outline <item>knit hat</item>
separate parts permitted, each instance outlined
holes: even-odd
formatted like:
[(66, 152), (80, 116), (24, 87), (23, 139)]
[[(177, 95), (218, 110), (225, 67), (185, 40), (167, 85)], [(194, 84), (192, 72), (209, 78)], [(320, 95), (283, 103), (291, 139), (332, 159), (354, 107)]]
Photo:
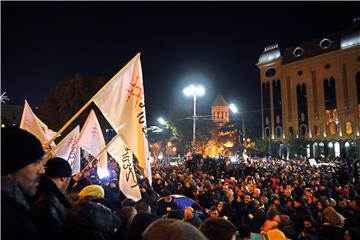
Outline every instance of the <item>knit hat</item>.
[(34, 162), (41, 159), (44, 154), (41, 142), (33, 135), (27, 131), (21, 129), (16, 127), (6, 127), (1, 129), (1, 175), (5, 175), (16, 171), (21, 169)]
[(105, 192), (104, 194), (104, 189), (99, 185), (89, 185), (80, 191), (79, 195), (80, 199), (91, 197), (94, 198), (104, 198)]
[(269, 240), (285, 240), (287, 239), (283, 232), (278, 229), (273, 229), (275, 230), (270, 230), (267, 232), (267, 236)]
[(46, 172), (45, 174), (49, 177), (53, 178), (62, 177), (71, 177), (72, 173), (72, 170), (70, 165), (65, 159), (57, 157), (56, 157), (48, 160), (46, 164), (45, 163)]

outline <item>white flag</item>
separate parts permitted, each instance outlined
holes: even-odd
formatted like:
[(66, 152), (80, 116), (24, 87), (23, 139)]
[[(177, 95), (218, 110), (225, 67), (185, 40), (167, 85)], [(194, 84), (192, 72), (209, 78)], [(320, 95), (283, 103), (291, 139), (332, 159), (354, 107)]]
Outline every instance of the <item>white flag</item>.
[(140, 56), (139, 54), (130, 62), (129, 62), (125, 69), (116, 74), (106, 87), (100, 91), (94, 99), (94, 103), (99, 107), (105, 117), (124, 142), (131, 150), (139, 161), (139, 166), (144, 168), (145, 174), (151, 183), (151, 171), (150, 164), (148, 160), (149, 156), (149, 150), (147, 138), (147, 133), (145, 107), (143, 82)]
[(82, 129), (81, 130), (80, 135), (78, 141), (78, 145), (95, 157), (99, 156), (98, 157), (99, 161), (97, 167), (98, 165), (98, 171), (107, 172), (107, 153), (108, 152), (104, 151), (98, 156), (101, 151), (106, 148), (101, 128), (94, 111), (92, 109)]
[(124, 143), (119, 136), (115, 136), (115, 140), (111, 142), (107, 149), (108, 153), (116, 160), (120, 167), (119, 187), (126, 197), (137, 201), (141, 199), (141, 193), (138, 185), (136, 176), (133, 164), (133, 155), (131, 151)]
[[(20, 128), (26, 130), (31, 133), (39, 139), (42, 144), (44, 144), (48, 142), (56, 133), (47, 127), (47, 125), (40, 120), (33, 112), (27, 101), (25, 99), (25, 102), (22, 116), (20, 126)], [(52, 147), (56, 144), (52, 143)]]
[(75, 174), (80, 172), (80, 148), (78, 144), (77, 145), (78, 136), (79, 138), (80, 128), (78, 124), (60, 143), (58, 143), (54, 150), (55, 154), (56, 157), (60, 157), (68, 161), (71, 166), (72, 170), (72, 174)]

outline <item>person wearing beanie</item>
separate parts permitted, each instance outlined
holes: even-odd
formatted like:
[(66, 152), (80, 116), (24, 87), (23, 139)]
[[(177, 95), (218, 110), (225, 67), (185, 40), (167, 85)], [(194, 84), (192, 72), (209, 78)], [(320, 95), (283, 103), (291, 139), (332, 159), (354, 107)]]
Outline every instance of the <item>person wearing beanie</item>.
[(72, 173), (71, 165), (64, 159), (57, 157), (48, 160), (45, 166), (46, 169), (45, 174), (40, 181), (39, 190), (32, 201), (30, 210), (34, 219), (36, 227), (37, 227), (40, 234), (41, 239), (55, 239), (59, 238), (68, 210), (71, 206), (64, 195), (69, 183)]
[(294, 198), (294, 209), (295, 207), (294, 215), (292, 218), (292, 222), (293, 220), (294, 224), (297, 236), (298, 235), (302, 232), (304, 227), (303, 223), (304, 223), (305, 216), (311, 216), (312, 214), (305, 202), (302, 196), (297, 196), (295, 197)]
[(104, 189), (98, 185), (89, 185), (82, 189), (79, 195), (80, 199), (78, 203), (69, 210), (63, 229), (63, 234), (61, 235), (61, 239), (73, 240), (92, 239), (114, 239), (117, 229), (122, 229), (122, 220), (110, 209), (108, 204), (102, 200), (104, 197)]
[(39, 234), (30, 217), (30, 207), (26, 198), (31, 197), (35, 195), (38, 187), (41, 175), (46, 172), (42, 163), (42, 158), (44, 154), (41, 142), (33, 135), (26, 131), (16, 127), (6, 127), (1, 129), (1, 208), (2, 226), (2, 239), (15, 239), (19, 240), (26, 239), (40, 239)]
[(104, 198), (104, 189), (99, 185), (89, 185), (82, 189), (79, 194), (80, 201), (86, 201), (98, 198)]
[(175, 202), (174, 203), (174, 199), (169, 191), (165, 189), (162, 194), (163, 199), (159, 200), (156, 213), (159, 217), (161, 217), (166, 214), (173, 210), (177, 210), (177, 206)]

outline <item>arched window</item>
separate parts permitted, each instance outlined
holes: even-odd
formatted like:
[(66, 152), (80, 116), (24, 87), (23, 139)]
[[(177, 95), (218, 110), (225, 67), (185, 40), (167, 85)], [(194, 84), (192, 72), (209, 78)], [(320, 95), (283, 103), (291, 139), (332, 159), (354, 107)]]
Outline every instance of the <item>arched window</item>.
[(271, 128), (267, 127), (265, 129), (265, 135), (266, 137), (270, 137), (270, 129)]
[(307, 126), (305, 125), (301, 125), (300, 128), (300, 132), (301, 136), (305, 136), (307, 132)]
[(279, 126), (277, 127), (276, 128), (276, 135), (277, 137), (281, 137), (282, 132), (282, 128)]
[(289, 129), (289, 135), (290, 137), (294, 135), (294, 131), (292, 126), (290, 126)]

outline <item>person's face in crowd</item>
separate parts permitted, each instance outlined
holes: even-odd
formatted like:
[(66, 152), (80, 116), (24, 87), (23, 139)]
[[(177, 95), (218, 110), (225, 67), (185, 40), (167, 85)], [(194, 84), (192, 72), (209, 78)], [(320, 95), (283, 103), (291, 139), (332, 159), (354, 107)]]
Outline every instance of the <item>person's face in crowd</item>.
[(165, 202), (171, 202), (172, 200), (172, 198), (170, 194), (169, 196), (167, 196), (164, 198)]
[(344, 236), (344, 240), (352, 240), (351, 236), (348, 230), (346, 230)]
[(310, 190), (306, 190), (305, 193), (306, 198), (311, 198), (312, 194)]
[(220, 213), (223, 209), (223, 205), (224, 206), (222, 202), (219, 202), (217, 205), (218, 210)]
[(358, 208), (357, 203), (355, 199), (353, 199), (349, 204), (349, 206), (353, 209), (357, 209)]
[(335, 188), (336, 193), (337, 192), (341, 192), (342, 190), (341, 186), (339, 185), (338, 184)]
[(303, 205), (299, 202), (297, 201), (294, 201), (294, 207), (297, 208), (301, 206)]
[(220, 215), (219, 214), (218, 210), (211, 210), (209, 216), (210, 214), (210, 218), (216, 218)]
[(289, 207), (293, 207), (294, 205), (292, 200), (287, 201), (287, 204), (285, 204)]
[(69, 185), (70, 179), (69, 177), (61, 177), (59, 183), (60, 183), (59, 188), (60, 191), (64, 194), (66, 191)]
[(248, 204), (251, 200), (251, 196), (249, 195), (245, 195), (244, 202), (246, 204)]
[(280, 215), (277, 214), (275, 215), (273, 220), (279, 223), (281, 222), (281, 218)]
[(338, 206), (341, 208), (346, 208), (347, 204), (346, 199), (342, 199), (344, 200), (338, 201)]
[(279, 199), (275, 199), (274, 202), (275, 205), (279, 206), (280, 204), (280, 200)]
[(313, 227), (311, 223), (312, 222), (306, 221), (303, 222), (304, 228), (312, 228)]
[(18, 183), (20, 187), (24, 193), (27, 197), (31, 197), (34, 196), (37, 190), (37, 186), (39, 185), (40, 177), (41, 175), (45, 173), (45, 169), (44, 168), (43, 163), (40, 158), (39, 160), (28, 165), (27, 166), (8, 175), (10, 179)]

